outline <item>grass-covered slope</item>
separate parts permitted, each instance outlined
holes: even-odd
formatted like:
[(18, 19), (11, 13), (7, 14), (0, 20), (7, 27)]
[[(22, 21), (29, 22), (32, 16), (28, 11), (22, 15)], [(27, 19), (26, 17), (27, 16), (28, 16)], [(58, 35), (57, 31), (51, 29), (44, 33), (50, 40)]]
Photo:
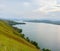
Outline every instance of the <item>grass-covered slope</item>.
[(28, 42), (22, 38), (16, 35), (16, 34), (20, 34), (16, 31), (9, 25), (4, 21), (0, 20), (0, 51), (41, 51), (37, 49), (36, 48), (36, 47)]

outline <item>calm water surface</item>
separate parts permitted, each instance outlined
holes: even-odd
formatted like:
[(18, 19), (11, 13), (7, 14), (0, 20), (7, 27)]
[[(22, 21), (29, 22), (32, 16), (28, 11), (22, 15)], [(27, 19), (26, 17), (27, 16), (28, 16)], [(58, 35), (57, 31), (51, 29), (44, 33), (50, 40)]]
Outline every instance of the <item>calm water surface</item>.
[(27, 38), (28, 37), (32, 40), (33, 40), (37, 41), (40, 47), (43, 48), (48, 48), (52, 50), (53, 51), (60, 51), (60, 25), (56, 25), (43, 23), (36, 23), (26, 22), (26, 24), (24, 25), (14, 25), (17, 27), (22, 29), (24, 34), (25, 34)]

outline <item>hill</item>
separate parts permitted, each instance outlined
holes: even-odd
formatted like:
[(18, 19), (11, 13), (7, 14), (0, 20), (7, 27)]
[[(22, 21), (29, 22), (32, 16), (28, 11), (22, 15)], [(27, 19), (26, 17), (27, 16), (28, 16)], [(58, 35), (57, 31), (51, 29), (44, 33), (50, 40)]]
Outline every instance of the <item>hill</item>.
[(60, 20), (52, 21), (54, 20), (25, 20), (23, 21), (29, 22), (40, 23), (46, 23), (51, 24), (60, 25)]
[(28, 42), (24, 39), (16, 35), (17, 34), (21, 34), (19, 33), (14, 29), (5, 21), (0, 20), (0, 51), (42, 51), (38, 49), (35, 47), (35, 46)]

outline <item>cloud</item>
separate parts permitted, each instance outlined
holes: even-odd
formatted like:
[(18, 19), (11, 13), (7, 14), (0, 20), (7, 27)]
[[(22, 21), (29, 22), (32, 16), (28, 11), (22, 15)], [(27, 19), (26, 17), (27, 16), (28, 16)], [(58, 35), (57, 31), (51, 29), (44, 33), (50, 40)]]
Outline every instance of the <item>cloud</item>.
[(26, 2), (24, 2), (24, 6), (30, 6), (30, 3)]
[(57, 7), (51, 7), (49, 8), (45, 6), (46, 7), (42, 7), (38, 9), (34, 10), (34, 12), (41, 12), (47, 14), (49, 12), (53, 12), (60, 11), (60, 7), (58, 6), (59, 7), (55, 6)]
[(40, 1), (40, 5), (41, 7), (33, 11), (36, 12), (41, 12), (46, 13), (51, 12), (60, 11), (60, 7), (58, 7), (56, 6), (60, 6), (60, 5), (58, 5), (56, 0), (38, 0), (39, 3)]
[[(49, 18), (51, 14), (50, 13), (54, 12), (52, 13), (56, 12), (54, 13), (59, 12), (60, 14), (60, 0), (0, 0), (0, 14), (1, 18), (3, 15), (6, 16), (11, 17), (9, 16), (13, 17), (11, 16), (20, 17), (35, 17), (33, 18), (42, 17), (47, 17), (48, 16)], [(56, 15), (55, 14), (55, 16), (56, 16)]]

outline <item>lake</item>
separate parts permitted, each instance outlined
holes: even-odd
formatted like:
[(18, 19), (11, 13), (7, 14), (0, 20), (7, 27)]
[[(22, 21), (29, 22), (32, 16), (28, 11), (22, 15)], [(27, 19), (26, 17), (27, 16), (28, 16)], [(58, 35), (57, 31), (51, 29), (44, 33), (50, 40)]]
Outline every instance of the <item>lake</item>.
[(24, 25), (14, 25), (14, 26), (22, 29), (23, 30), (22, 34), (23, 32), (26, 36), (27, 37), (31, 38), (30, 39), (35, 41), (38, 42), (38, 43), (41, 49), (42, 48), (47, 48), (52, 50), (53, 51), (60, 51), (60, 25), (56, 25), (44, 23), (38, 23), (26, 22), (26, 24)]

